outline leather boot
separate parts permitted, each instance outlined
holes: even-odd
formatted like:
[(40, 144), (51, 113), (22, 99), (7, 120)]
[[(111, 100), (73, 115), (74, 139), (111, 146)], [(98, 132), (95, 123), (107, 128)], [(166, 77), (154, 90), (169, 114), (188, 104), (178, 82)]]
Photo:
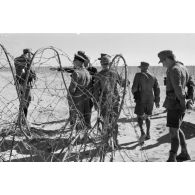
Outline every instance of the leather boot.
[(168, 160), (166, 161), (169, 162), (177, 162), (176, 157), (176, 153), (172, 151), (170, 151)]

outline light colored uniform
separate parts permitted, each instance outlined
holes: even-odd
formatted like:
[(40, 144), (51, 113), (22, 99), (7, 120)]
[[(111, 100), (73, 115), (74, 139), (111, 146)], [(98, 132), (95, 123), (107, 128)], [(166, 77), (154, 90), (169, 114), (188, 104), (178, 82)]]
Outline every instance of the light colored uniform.
[[(166, 98), (163, 106), (168, 109), (171, 110), (175, 110), (182, 109), (181, 105), (182, 103), (185, 104), (185, 100), (186, 96), (185, 91), (186, 86), (189, 80), (189, 74), (187, 68), (183, 65), (179, 63), (176, 62), (175, 65), (170, 68), (167, 69), (167, 73), (166, 90)], [(184, 109), (183, 111), (185, 111)]]
[(72, 116), (70, 116), (71, 120), (71, 124), (74, 124), (76, 119), (76, 115), (79, 115), (81, 120), (84, 121), (85, 125), (90, 127), (90, 96), (88, 92), (90, 83), (91, 83), (91, 76), (88, 71), (84, 68), (79, 68), (81, 69), (74, 69), (76, 70), (72, 73), (71, 82), (69, 87), (69, 91), (73, 101), (72, 103), (70, 96), (69, 98), (68, 96), (70, 108)]

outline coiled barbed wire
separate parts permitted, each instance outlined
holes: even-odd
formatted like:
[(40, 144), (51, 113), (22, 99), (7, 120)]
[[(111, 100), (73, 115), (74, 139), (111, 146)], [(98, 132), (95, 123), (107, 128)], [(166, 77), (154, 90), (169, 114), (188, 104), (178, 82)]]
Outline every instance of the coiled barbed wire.
[[(74, 126), (71, 127), (69, 123), (68, 110), (69, 112), (67, 96), (69, 94), (71, 103), (75, 105), (69, 93), (68, 86), (70, 82), (70, 76), (68, 73), (48, 70), (51, 67), (73, 66), (71, 58), (66, 53), (59, 49), (51, 46), (49, 47), (38, 49), (33, 55), (30, 63), (30, 67), (35, 69), (37, 76), (37, 80), (33, 84), (31, 92), (34, 97), (30, 104), (27, 121), (23, 112), (24, 93), (21, 97), (16, 79), (14, 64), (13, 66), (14, 57), (9, 54), (3, 45), (0, 45), (0, 74), (4, 74), (1, 78), (6, 82), (0, 87), (0, 103), (1, 107), (0, 114), (0, 119), (1, 129), (0, 133), (1, 159), (8, 161), (97, 161), (115, 161), (115, 155), (118, 151), (124, 162), (124, 154), (132, 161), (138, 161), (124, 151), (122, 153), (119, 148), (114, 148), (113, 134), (107, 138), (107, 128), (114, 128), (126, 102), (125, 97), (129, 90), (127, 86), (127, 65), (124, 57), (120, 54), (113, 57), (110, 67), (119, 73), (119, 74), (125, 81), (125, 87), (118, 86), (118, 89), (120, 98), (118, 115), (110, 121), (103, 119), (100, 115), (100, 106), (97, 101), (98, 110), (93, 110), (91, 122), (93, 127), (87, 129), (84, 125), (83, 119), (81, 113), (74, 107), (77, 117)], [(27, 87), (27, 82), (31, 71), (28, 70), (24, 85), (24, 91)], [(112, 101), (108, 100), (107, 102), (112, 113), (113, 108)], [(93, 101), (95, 101), (94, 95), (88, 92)], [(80, 129), (76, 130), (76, 125), (80, 125)], [(111, 147), (107, 147), (107, 141)], [(14, 94), (9, 97), (10, 92)], [(144, 158), (147, 160), (146, 153)], [(144, 149), (140, 152), (144, 153)], [(9, 146), (7, 151), (7, 144)], [(128, 117), (132, 117), (130, 114)]]

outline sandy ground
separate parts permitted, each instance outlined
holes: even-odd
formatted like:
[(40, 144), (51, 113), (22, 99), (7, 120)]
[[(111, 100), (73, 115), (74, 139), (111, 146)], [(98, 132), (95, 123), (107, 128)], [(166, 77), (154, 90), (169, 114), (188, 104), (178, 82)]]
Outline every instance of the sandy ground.
[[(136, 160), (144, 161), (148, 160), (149, 161), (157, 161), (162, 162), (167, 160), (170, 147), (169, 133), (167, 128), (166, 127), (166, 113), (160, 112), (155, 114), (151, 117), (151, 139), (144, 142), (144, 145), (141, 147), (138, 141), (137, 143), (137, 135), (136, 130), (140, 136), (140, 132), (138, 126), (137, 128), (137, 123), (135, 123), (135, 129), (130, 125), (129, 121), (133, 121), (131, 119), (121, 118), (119, 120), (120, 132), (119, 141), (122, 149), (121, 150), (126, 152), (133, 156), (137, 155), (138, 159)], [(183, 130), (185, 134), (190, 155), (191, 155), (192, 160), (195, 159), (195, 126), (194, 122), (195, 116), (195, 110), (190, 110), (192, 111), (187, 111), (182, 124), (182, 130)]]
[[(119, 138), (120, 149), (115, 150), (113, 161), (116, 162), (143, 162), (147, 161), (152, 162), (162, 162), (167, 160), (170, 148), (170, 144), (168, 130), (166, 127), (166, 114), (162, 106), (165, 96), (165, 87), (161, 85), (161, 107), (158, 109), (154, 108), (154, 112), (151, 118), (151, 139), (146, 141), (141, 146), (138, 141), (140, 133), (136, 120), (136, 116), (133, 114), (134, 106), (135, 106), (129, 92), (126, 94), (125, 103), (118, 121), (119, 127)], [(62, 136), (60, 140), (57, 134), (64, 124), (68, 116), (68, 110), (67, 99), (65, 98), (64, 87), (62, 83), (59, 83), (60, 78), (56, 76), (56, 80), (53, 79), (52, 82), (46, 82), (45, 77), (41, 80), (40, 78), (37, 84), (38, 88), (35, 87), (32, 91), (34, 97), (30, 106), (29, 109), (28, 121), (32, 129), (36, 134), (33, 139), (38, 137), (38, 143), (31, 142), (41, 150), (47, 150), (48, 154), (50, 151), (50, 147), (48, 150), (48, 144), (49, 142), (49, 147), (56, 144), (63, 145), (62, 143), (66, 136)], [(13, 82), (8, 85), (8, 88), (6, 85), (8, 80), (7, 78), (4, 82), (3, 86), (6, 86), (1, 89), (1, 108), (5, 108), (1, 115), (0, 123), (2, 124), (6, 122), (13, 122), (17, 117), (17, 110), (18, 102)], [(188, 147), (192, 160), (195, 160), (195, 109), (186, 112), (182, 126), (182, 128), (186, 136)], [(12, 152), (12, 157), (13, 161), (31, 161), (30, 155), (27, 149), (29, 144), (21, 143), (20, 138), (15, 137), (15, 146)], [(8, 137), (3, 141), (3, 137), (1, 133), (1, 148), (0, 156), (3, 156), (4, 161), (9, 159), (12, 141), (12, 136)], [(97, 113), (93, 111), (92, 122), (94, 124), (96, 119)], [(104, 161), (109, 161), (110, 152), (109, 151)], [(43, 161), (40, 159), (34, 158), (35, 161)], [(60, 151), (61, 147), (57, 149)]]

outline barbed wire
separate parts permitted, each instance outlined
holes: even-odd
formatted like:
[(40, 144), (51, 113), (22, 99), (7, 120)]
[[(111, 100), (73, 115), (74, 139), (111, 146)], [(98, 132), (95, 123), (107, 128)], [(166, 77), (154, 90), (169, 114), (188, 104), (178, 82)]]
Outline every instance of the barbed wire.
[[(117, 124), (121, 111), (127, 118), (133, 118), (132, 111), (127, 105), (132, 104), (132, 99), (130, 93), (130, 87), (128, 87), (127, 76), (128, 75), (126, 62), (123, 56), (119, 54), (114, 56), (109, 69), (115, 70), (124, 81), (124, 86), (117, 85), (117, 89), (119, 93), (119, 108), (117, 116), (113, 117), (113, 101), (110, 97), (106, 102), (108, 109), (108, 114), (104, 119), (101, 115), (101, 106), (102, 98), (98, 103), (90, 91), (80, 89), (84, 95), (89, 94), (89, 96), (97, 105), (97, 110), (93, 109), (91, 121), (92, 125), (91, 128), (86, 128), (84, 124), (84, 120), (82, 115), (76, 107), (74, 102), (68, 89), (71, 79), (70, 74), (62, 71), (51, 71), (50, 67), (61, 68), (64, 66), (74, 66), (71, 57), (60, 49), (51, 46), (39, 49), (33, 54), (29, 67), (34, 69), (37, 75), (36, 81), (32, 84), (31, 95), (33, 97), (29, 106), (27, 119), (25, 116), (23, 109), (25, 103), (25, 92), (21, 96), (19, 85), (15, 77), (14, 57), (10, 55), (3, 45), (0, 45), (0, 71), (2, 83), (0, 89), (0, 138), (1, 136), (0, 145), (1, 149), (0, 156), (3, 161), (95, 161), (115, 161), (115, 156), (117, 151), (123, 160), (127, 159), (133, 161), (140, 161), (133, 152), (131, 154), (115, 146), (113, 130)], [(69, 108), (69, 100), (71, 103), (77, 116), (74, 125), (70, 125)], [(148, 156), (140, 144), (141, 157), (141, 161), (148, 161)], [(29, 68), (24, 84), (24, 92), (28, 87), (28, 80), (30, 73)], [(129, 123), (133, 128), (139, 140), (139, 136), (136, 129), (136, 125), (131, 122)], [(114, 96), (113, 89), (110, 89), (111, 96)], [(68, 95), (71, 99), (66, 99)]]

